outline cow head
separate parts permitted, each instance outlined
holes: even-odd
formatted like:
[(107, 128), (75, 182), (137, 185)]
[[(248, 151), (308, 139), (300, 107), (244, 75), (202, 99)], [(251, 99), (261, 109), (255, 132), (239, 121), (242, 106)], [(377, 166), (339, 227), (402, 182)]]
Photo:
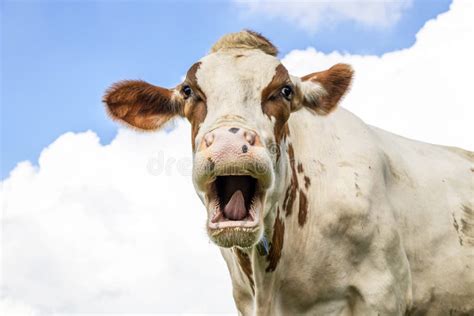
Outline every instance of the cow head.
[(184, 81), (175, 88), (169, 89), (156, 86), (143, 81), (122, 81), (115, 84), (105, 93), (104, 101), (112, 118), (141, 130), (158, 130), (173, 117), (186, 117), (192, 126), (193, 170), (193, 181), (197, 192), (207, 209), (208, 220), (206, 225), (210, 238), (218, 245), (224, 247), (240, 246), (247, 247), (254, 245), (261, 239), (265, 229), (265, 218), (272, 213), (272, 207), (284, 189), (283, 184), (287, 181), (288, 157), (282, 154), (287, 146), (288, 128), (287, 123), (291, 113), (305, 107), (316, 115), (326, 115), (333, 110), (349, 86), (353, 72), (348, 65), (338, 64), (325, 71), (313, 73), (301, 78), (291, 76), (276, 56), (278, 51), (267, 39), (250, 30), (224, 36), (214, 45), (209, 54), (190, 67)]

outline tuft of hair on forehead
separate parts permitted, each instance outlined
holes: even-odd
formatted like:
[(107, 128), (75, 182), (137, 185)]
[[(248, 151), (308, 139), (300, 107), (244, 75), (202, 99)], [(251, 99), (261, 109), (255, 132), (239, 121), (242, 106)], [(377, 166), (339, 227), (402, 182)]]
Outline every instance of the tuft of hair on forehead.
[(268, 54), (273, 56), (277, 56), (278, 52), (277, 48), (266, 38), (260, 34), (256, 32), (249, 30), (245, 30), (235, 33), (230, 33), (223, 36), (213, 45), (211, 49), (211, 53), (217, 52), (218, 50), (225, 49), (239, 48), (244, 49), (259, 49)]

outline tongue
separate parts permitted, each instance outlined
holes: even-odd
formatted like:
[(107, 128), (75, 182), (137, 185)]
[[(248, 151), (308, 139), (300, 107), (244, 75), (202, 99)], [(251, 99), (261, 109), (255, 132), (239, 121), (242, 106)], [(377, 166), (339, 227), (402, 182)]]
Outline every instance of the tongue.
[(247, 215), (243, 193), (239, 190), (238, 190), (233, 193), (233, 194), (229, 201), (225, 207), (223, 212), (226, 218), (232, 220), (240, 220), (244, 219)]

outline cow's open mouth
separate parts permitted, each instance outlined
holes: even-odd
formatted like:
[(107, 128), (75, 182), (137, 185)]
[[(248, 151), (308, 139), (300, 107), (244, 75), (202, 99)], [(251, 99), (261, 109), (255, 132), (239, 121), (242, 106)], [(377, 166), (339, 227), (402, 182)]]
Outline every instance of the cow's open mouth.
[(209, 206), (211, 210), (211, 217), (209, 223), (210, 229), (241, 228), (253, 228), (258, 225), (258, 218), (260, 211), (260, 200), (261, 194), (258, 181), (257, 179), (246, 175), (235, 175), (231, 176), (217, 176), (215, 181), (210, 185), (209, 194)]

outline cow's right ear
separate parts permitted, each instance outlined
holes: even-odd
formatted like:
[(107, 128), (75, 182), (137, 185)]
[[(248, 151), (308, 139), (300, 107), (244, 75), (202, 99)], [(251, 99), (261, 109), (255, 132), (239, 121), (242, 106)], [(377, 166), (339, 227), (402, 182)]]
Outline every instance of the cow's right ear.
[(183, 113), (183, 102), (182, 98), (174, 93), (174, 90), (158, 87), (143, 81), (128, 80), (126, 81), (121, 81), (112, 85), (106, 92), (104, 96), (103, 101), (106, 105), (107, 110), (112, 119), (120, 121), (142, 130), (155, 130), (161, 127), (172, 118)]

